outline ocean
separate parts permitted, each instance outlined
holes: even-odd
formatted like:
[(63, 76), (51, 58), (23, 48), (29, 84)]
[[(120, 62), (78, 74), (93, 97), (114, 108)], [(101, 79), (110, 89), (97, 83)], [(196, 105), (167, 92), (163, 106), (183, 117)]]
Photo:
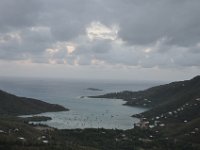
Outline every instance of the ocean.
[[(134, 91), (143, 90), (153, 86), (162, 84), (158, 82), (144, 81), (128, 81), (106, 80), (92, 80), (60, 79), (54, 79), (12, 78), (0, 78), (0, 89), (19, 96), (39, 99), (50, 103), (59, 104), (65, 107), (70, 109), (70, 111), (57, 112), (45, 113), (38, 115), (48, 116), (52, 118), (52, 120), (43, 122), (40, 122), (59, 129), (93, 128), (120, 129), (128, 129), (133, 128), (134, 123), (140, 121), (136, 118), (130, 117), (134, 114), (140, 113), (145, 111), (146, 109), (143, 108), (133, 107), (122, 105), (125, 103), (123, 100), (115, 99), (103, 99), (87, 98), (87, 96), (99, 95), (111, 92), (115, 92), (127, 90)], [(98, 90), (90, 90), (92, 89), (100, 89)]]

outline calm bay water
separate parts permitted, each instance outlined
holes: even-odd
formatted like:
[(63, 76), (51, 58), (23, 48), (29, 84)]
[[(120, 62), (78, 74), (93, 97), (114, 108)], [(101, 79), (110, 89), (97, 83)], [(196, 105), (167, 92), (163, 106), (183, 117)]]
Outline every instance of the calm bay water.
[[(125, 106), (123, 105), (125, 102), (121, 100), (101, 99), (86, 98), (79, 98), (82, 96), (97, 95), (104, 94), (110, 92), (115, 92), (119, 91), (128, 90), (134, 91), (141, 90), (160, 84), (161, 83), (156, 82), (134, 81), (111, 81), (80, 80), (44, 79), (38, 79), (6, 78), (0, 78), (0, 89), (19, 96), (28, 97), (39, 99), (50, 103), (54, 103), (62, 105), (70, 109), (70, 111), (59, 112), (45, 113), (39, 115), (42, 115), (52, 117), (52, 121), (42, 122), (44, 124), (61, 129), (88, 128), (101, 128), (101, 127), (110, 129), (113, 128), (124, 129), (128, 129), (133, 128), (133, 124), (139, 120), (136, 118), (130, 117), (131, 115), (145, 111), (145, 109), (134, 107)], [(89, 88), (95, 88), (103, 90), (101, 91), (92, 91), (87, 89)]]

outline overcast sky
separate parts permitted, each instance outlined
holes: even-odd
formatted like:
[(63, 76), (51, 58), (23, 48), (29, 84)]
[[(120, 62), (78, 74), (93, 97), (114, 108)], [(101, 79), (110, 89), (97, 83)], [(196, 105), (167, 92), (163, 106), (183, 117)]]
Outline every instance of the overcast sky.
[(200, 0), (0, 0), (0, 76), (35, 77), (83, 78), (96, 79), (118, 79), (122, 80), (126, 79), (139, 80), (180, 80), (192, 78), (194, 76), (200, 74)]

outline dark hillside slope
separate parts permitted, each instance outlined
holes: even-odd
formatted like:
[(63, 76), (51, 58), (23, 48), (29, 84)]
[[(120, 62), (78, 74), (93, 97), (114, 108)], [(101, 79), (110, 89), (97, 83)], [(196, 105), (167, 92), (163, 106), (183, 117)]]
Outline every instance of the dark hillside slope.
[(34, 114), (46, 112), (62, 111), (67, 110), (67, 109), (62, 106), (54, 104), (50, 104), (39, 100), (29, 98), (21, 97), (16, 96), (8, 93), (1, 90), (0, 91), (0, 114), (7, 115), (21, 115)]
[[(184, 81), (174, 82), (164, 85), (153, 87), (143, 91), (133, 92), (129, 91), (125, 91), (117, 93), (111, 93), (94, 97), (99, 98), (115, 98), (122, 99), (126, 101), (126, 105), (135, 106), (145, 107), (150, 108), (149, 110), (140, 114), (133, 115), (141, 119), (141, 123), (144, 122), (146, 123), (146, 128), (156, 133), (161, 133), (165, 140), (172, 141), (177, 145), (179, 144), (186, 146), (184, 149), (191, 149), (185, 145), (192, 145), (193, 149), (200, 149), (200, 115), (200, 76), (197, 76), (192, 79)], [(182, 147), (177, 149), (183, 149)], [(139, 127), (143, 127), (139, 125)]]
[[(167, 86), (167, 89), (159, 89), (162, 90), (163, 94), (159, 94), (155, 93), (152, 97), (153, 107), (150, 111), (143, 113), (146, 117), (151, 117), (156, 115), (169, 113), (183, 121), (184, 120), (191, 120), (200, 117), (200, 109), (199, 111), (200, 105), (200, 76), (198, 76), (190, 80), (178, 82), (175, 82), (164, 86)], [(165, 94), (165, 90), (167, 94)]]
[(134, 92), (130, 91), (126, 91), (115, 93), (111, 93), (103, 95), (98, 96), (94, 96), (92, 97), (99, 98), (113, 98), (122, 99), (126, 101), (126, 105), (147, 107), (152, 108), (151, 110), (144, 113), (143, 113), (145, 117), (151, 116), (158, 115), (162, 113), (166, 113), (170, 111), (174, 111), (178, 109), (184, 109), (181, 107), (184, 107), (186, 111), (182, 111), (182, 116), (188, 116), (194, 118), (198, 116), (200, 116), (199, 106), (200, 100), (200, 76), (197, 76), (193, 78), (194, 79), (184, 81), (174, 82), (167, 84), (154, 87), (148, 89), (143, 91)]

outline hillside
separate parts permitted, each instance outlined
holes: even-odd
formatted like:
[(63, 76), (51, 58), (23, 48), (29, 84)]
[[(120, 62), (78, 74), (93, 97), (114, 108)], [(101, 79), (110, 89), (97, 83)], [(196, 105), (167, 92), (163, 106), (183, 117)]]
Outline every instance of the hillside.
[[(151, 88), (144, 91), (134, 92), (128, 91), (103, 95), (98, 97), (117, 98), (121, 98), (127, 101), (127, 105), (145, 107), (149, 107), (148, 111), (141, 114), (135, 115), (141, 119), (141, 122), (135, 124), (135, 128), (128, 130), (106, 129), (75, 129), (71, 130), (65, 129), (63, 130), (55, 129), (45, 126), (29, 124), (29, 119), (39, 120), (44, 118), (43, 116), (30, 118), (20, 118), (13, 116), (0, 116), (0, 149), (3, 150), (11, 149), (16, 150), (22, 149), (31, 150), (61, 150), (65, 149), (76, 150), (128, 150), (132, 149), (139, 150), (147, 149), (150, 150), (167, 150), (171, 149), (178, 150), (200, 150), (200, 110), (199, 112), (200, 104), (199, 92), (200, 82), (200, 77), (198, 76), (190, 80), (177, 82), (176, 82)], [(63, 107), (56, 105), (48, 104), (42, 101), (25, 98), (22, 98), (0, 91), (0, 110), (5, 114), (15, 114), (24, 113), (32, 111), (31, 113), (38, 111), (44, 111), (44, 107), (48, 108), (48, 111), (56, 109), (64, 109)], [(19, 108), (22, 109), (20, 112)]]
[(36, 114), (46, 112), (50, 112), (63, 111), (68, 110), (62, 106), (55, 104), (51, 104), (44, 102), (43, 101), (29, 98), (21, 97), (16, 96), (8, 93), (1, 90), (0, 91), (0, 114), (3, 115), (21, 115)]
[[(134, 92), (130, 91), (126, 91), (115, 93), (110, 93), (103, 95), (92, 97), (99, 98), (122, 99), (126, 101), (126, 105), (134, 106), (143, 107), (149, 108), (149, 110), (140, 114), (133, 115), (141, 119), (141, 122), (135, 125), (135, 127), (143, 130), (153, 132), (149, 136), (148, 140), (154, 138), (159, 135), (159, 138), (156, 140), (164, 140), (163, 144), (168, 147), (164, 144), (169, 143), (177, 145), (184, 145), (187, 147), (179, 148), (177, 149), (200, 149), (199, 141), (200, 137), (200, 76), (197, 76), (192, 79), (183, 81), (174, 82), (164, 85), (153, 87), (143, 91)], [(194, 148), (189, 148), (186, 146), (191, 146)], [(160, 137), (162, 134), (162, 138)]]
[(94, 98), (103, 98), (118, 99), (122, 99), (126, 101), (126, 105), (144, 107), (148, 108), (152, 108), (150, 112), (150, 114), (148, 110), (145, 114), (145, 116), (156, 115), (163, 113), (170, 112), (168, 111), (173, 111), (176, 109), (180, 110), (183, 106), (186, 108), (190, 106), (196, 108), (196, 109), (188, 109), (188, 113), (184, 112), (183, 116), (191, 115), (198, 116), (200, 115), (200, 111), (197, 111), (198, 106), (200, 102), (200, 76), (196, 76), (196, 77), (190, 80), (175, 82), (170, 83), (165, 85), (156, 86), (143, 91), (131, 92), (133, 91), (126, 91), (114, 93), (109, 93), (104, 95), (96, 96), (91, 96)]

